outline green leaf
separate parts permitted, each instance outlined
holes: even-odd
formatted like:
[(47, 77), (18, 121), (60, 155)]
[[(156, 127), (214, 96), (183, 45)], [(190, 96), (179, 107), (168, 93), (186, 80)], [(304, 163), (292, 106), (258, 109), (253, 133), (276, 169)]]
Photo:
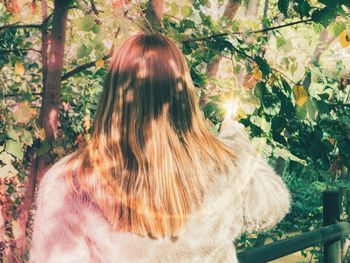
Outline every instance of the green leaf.
[(287, 43), (286, 42), (286, 41), (283, 36), (278, 36), (276, 37), (277, 43), (276, 41), (277, 46), (277, 50), (278, 49)]
[(302, 107), (301, 107), (297, 105), (295, 109), (296, 109), (296, 115), (299, 120), (304, 120), (306, 117), (307, 112), (306, 105), (305, 103)]
[(302, 120), (306, 119), (306, 118), (312, 121), (315, 121), (318, 114), (318, 109), (317, 104), (309, 99), (303, 105), (302, 107), (298, 106), (296, 106), (296, 114), (299, 119)]
[(300, 14), (301, 18), (304, 17), (308, 17), (310, 16), (309, 11), (310, 13), (311, 7), (307, 0), (296, 0), (296, 3), (294, 5), (294, 10), (298, 13)]
[(325, 8), (316, 10), (312, 13), (312, 18), (314, 22), (319, 23), (325, 27), (326, 27), (333, 21), (334, 21), (337, 15), (337, 14), (336, 10), (326, 7)]
[(96, 34), (98, 34), (100, 31), (100, 26), (96, 24), (95, 23), (92, 29), (92, 31)]
[(271, 74), (271, 70), (270, 66), (264, 58), (258, 56), (254, 58), (255, 61), (258, 65), (263, 74), (264, 77), (268, 75), (270, 72)]
[(99, 57), (103, 57), (105, 54), (105, 47), (102, 41), (100, 40), (96, 40), (94, 44), (95, 54)]
[(332, 25), (330, 29), (330, 31), (335, 37), (336, 35), (336, 37), (340, 35), (340, 33), (342, 33), (346, 28), (347, 23), (345, 22), (337, 22), (333, 24)]
[(280, 157), (286, 160), (291, 160), (303, 164), (301, 165), (306, 165), (307, 163), (306, 161), (301, 159), (294, 155), (286, 149), (284, 148), (275, 147), (273, 151), (273, 155), (276, 157)]
[(179, 5), (175, 2), (171, 2), (170, 5), (171, 13), (173, 14), (177, 14), (179, 11)]
[(20, 136), (20, 132), (19, 132), (15, 130), (12, 129), (7, 132), (7, 137), (15, 141), (19, 141)]
[(184, 29), (184, 31), (189, 28), (191, 29), (195, 29), (196, 27), (196, 25), (194, 21), (187, 19), (183, 19), (180, 23), (180, 24)]
[(50, 151), (51, 147), (50, 142), (46, 140), (42, 141), (40, 146), (37, 150), (38, 157), (39, 156), (41, 156), (46, 153)]
[(288, 10), (289, 2), (291, 1), (287, 0), (278, 0), (278, 9), (282, 12), (285, 17), (289, 16), (288, 15)]
[(319, 175), (324, 179), (327, 180), (331, 179), (333, 175), (331, 172), (326, 171), (322, 170), (318, 170)]
[(341, 187), (350, 189), (350, 181), (341, 181), (337, 183), (337, 187)]
[(343, 116), (339, 118), (339, 121), (346, 126), (346, 128), (350, 130), (350, 118), (346, 116)]
[(342, 4), (348, 7), (349, 9), (350, 7), (350, 1), (346, 0), (340, 0)]
[(84, 16), (80, 21), (80, 26), (81, 30), (86, 31), (90, 31), (94, 28), (95, 24), (95, 21), (93, 17), (91, 16)]
[(33, 142), (33, 138), (32, 133), (26, 130), (25, 130), (22, 135), (21, 138), (21, 142), (25, 144), (26, 145), (27, 145), (31, 146)]
[(284, 79), (282, 78), (281, 80), (284, 91), (288, 93), (288, 94), (291, 93), (292, 89), (288, 82)]
[(305, 104), (307, 108), (307, 116), (309, 120), (314, 121), (316, 120), (318, 113), (318, 108), (315, 102), (314, 102), (310, 100), (308, 100)]
[(261, 82), (260, 82), (258, 83), (257, 83), (254, 89), (254, 95), (260, 99), (262, 99), (263, 95), (263, 94), (266, 89), (265, 83)]
[(192, 9), (190, 5), (185, 5), (181, 7), (180, 11), (183, 17), (187, 17), (191, 15), (192, 13)]
[(84, 44), (81, 46), (80, 47), (77, 52), (77, 56), (78, 58), (82, 58), (89, 55), (92, 51), (92, 47), (89, 47)]
[(22, 160), (23, 158), (23, 149), (22, 144), (17, 141), (15, 141), (11, 139), (10, 139), (6, 141), (6, 146), (5, 148), (6, 152), (10, 153), (11, 154), (19, 160)]
[(336, 3), (334, 2), (338, 2), (338, 0), (319, 0), (319, 2), (327, 6), (332, 6)]

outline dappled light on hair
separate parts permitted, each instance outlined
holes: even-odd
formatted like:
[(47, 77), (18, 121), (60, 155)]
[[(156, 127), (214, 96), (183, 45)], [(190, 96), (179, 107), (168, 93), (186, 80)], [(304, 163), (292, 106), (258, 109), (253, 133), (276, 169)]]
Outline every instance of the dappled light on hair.
[(169, 63), (170, 67), (172, 70), (174, 74), (175, 78), (180, 78), (181, 76), (181, 74), (177, 66), (176, 65), (174, 60), (169, 60)]
[(233, 164), (234, 155), (224, 144), (220, 142), (206, 129), (196, 100), (194, 87), (184, 57), (173, 42), (161, 35), (140, 33), (127, 40), (113, 55), (95, 116), (91, 139), (73, 155), (69, 162), (70, 172), (67, 173), (67, 181), (76, 192), (87, 193), (98, 205), (106, 218), (115, 230), (134, 233), (143, 236), (147, 235), (153, 238), (168, 236), (175, 237), (189, 218), (200, 211), (200, 204), (210, 184), (219, 173), (226, 173)]

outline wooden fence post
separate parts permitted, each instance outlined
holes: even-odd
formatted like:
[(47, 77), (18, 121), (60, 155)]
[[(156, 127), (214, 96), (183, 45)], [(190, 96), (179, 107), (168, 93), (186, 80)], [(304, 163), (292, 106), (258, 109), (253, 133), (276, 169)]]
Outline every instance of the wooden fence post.
[[(340, 216), (341, 212), (340, 205), (340, 195), (338, 191), (324, 191), (323, 194), (323, 222), (324, 226), (334, 224), (340, 221)], [(324, 263), (341, 263), (341, 240), (334, 240), (336, 241), (331, 241), (324, 243)]]

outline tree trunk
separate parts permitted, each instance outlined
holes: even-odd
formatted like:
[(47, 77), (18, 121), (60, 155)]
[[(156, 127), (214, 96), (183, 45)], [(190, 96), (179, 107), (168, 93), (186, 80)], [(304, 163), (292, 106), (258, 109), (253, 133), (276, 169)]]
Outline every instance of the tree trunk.
[[(39, 119), (39, 124), (45, 131), (46, 136), (45, 141), (51, 145), (57, 136), (60, 95), (60, 88), (63, 65), (67, 20), (69, 0), (55, 0), (52, 28), (50, 43), (51, 44), (50, 51), (47, 62), (47, 70), (43, 68), (43, 96), (41, 109)], [(28, 183), (23, 203), (19, 209), (18, 221), (20, 234), (18, 239), (16, 241), (19, 255), (23, 257), (27, 245), (26, 234), (26, 226), (30, 209), (32, 205), (34, 198), (35, 187), (41, 176), (48, 168), (50, 164), (52, 164), (54, 156), (49, 152), (40, 156), (36, 156), (33, 160), (31, 165)], [(46, 65), (46, 55), (45, 50), (43, 50), (43, 67)], [(43, 43), (42, 48), (47, 49), (47, 43)], [(43, 40), (45, 41), (45, 36)]]
[(47, 59), (48, 53), (48, 36), (47, 27), (48, 23), (47, 16), (47, 5), (46, 0), (41, 0), (42, 24), (43, 22), (41, 30), (42, 34), (41, 52), (42, 62), (42, 78), (43, 94), (45, 93), (46, 83), (47, 78), (48, 58)]
[(147, 4), (147, 8), (145, 13), (146, 23), (148, 28), (153, 32), (153, 31), (157, 31), (161, 28), (163, 15), (164, 11), (164, 0), (149, 0)]
[[(229, 0), (225, 7), (223, 15), (224, 16), (231, 20), (235, 17), (236, 14), (241, 3), (241, 0)], [(222, 58), (219, 54), (215, 59), (207, 64), (207, 68), (206, 72), (207, 74), (210, 78), (214, 78), (216, 75), (218, 71), (219, 65)]]
[[(224, 16), (231, 20), (234, 18), (241, 4), (241, 0), (229, 0), (225, 7), (223, 15)], [(207, 66), (206, 73), (209, 78), (210, 79), (214, 79), (217, 74), (220, 63), (222, 57), (223, 56), (219, 55), (218, 56), (208, 63)], [(206, 100), (204, 97), (205, 95), (202, 93), (200, 100), (201, 104), (203, 104)], [(208, 88), (211, 89), (215, 89), (215, 84), (211, 83)]]
[(247, 7), (245, 13), (246, 17), (253, 18), (257, 18), (259, 6), (260, 6), (260, 0), (249, 0), (247, 4)]

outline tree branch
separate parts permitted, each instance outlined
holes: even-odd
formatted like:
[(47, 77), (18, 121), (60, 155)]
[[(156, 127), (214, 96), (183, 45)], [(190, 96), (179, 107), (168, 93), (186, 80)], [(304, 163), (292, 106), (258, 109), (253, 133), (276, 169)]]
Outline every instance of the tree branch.
[[(234, 18), (241, 4), (241, 0), (229, 0), (226, 5), (224, 11), (223, 16), (231, 20)], [(206, 74), (210, 77), (208, 78), (215, 78), (216, 74), (217, 74), (220, 63), (222, 57), (219, 55), (207, 64)], [(213, 89), (215, 88), (215, 84), (213, 84), (211, 85)], [(226, 25), (225, 30), (227, 27)]]
[(41, 31), (42, 38), (41, 45), (42, 68), (42, 72), (43, 80), (42, 78), (43, 89), (43, 93), (45, 92), (46, 86), (47, 77), (48, 61), (48, 54), (49, 38), (47, 30), (49, 16), (47, 14), (47, 4), (46, 0), (41, 0), (42, 18), (43, 21)]
[(161, 27), (164, 10), (164, 0), (149, 0), (147, 3), (147, 8), (145, 13), (145, 17), (146, 21), (147, 22), (152, 26), (151, 30), (156, 30), (160, 28)]
[[(61, 73), (62, 74), (65, 45), (67, 18), (70, 1), (68, 0), (54, 0), (54, 12), (52, 25), (51, 38), (50, 37), (51, 45), (48, 60), (47, 78), (46, 85), (43, 95), (39, 118), (39, 123), (40, 127), (44, 128), (47, 140), (51, 143), (57, 138), (58, 128), (58, 119), (60, 99)], [(19, 233), (16, 239), (16, 245), (18, 250), (18, 254), (22, 259), (27, 245), (26, 230), (30, 209), (34, 199), (34, 194), (36, 185), (45, 171), (52, 163), (55, 156), (50, 151), (42, 155), (37, 156), (32, 160), (26, 191), (21, 205), (17, 208), (18, 214), (17, 218), (19, 227)]]
[(49, 19), (53, 16), (53, 13), (51, 13), (51, 14), (47, 16), (45, 20), (44, 19), (42, 24), (12, 24), (0, 26), (0, 30), (8, 29), (13, 28), (28, 28), (41, 29), (43, 25), (45, 25), (47, 24)]
[(6, 25), (0, 26), (0, 30), (2, 30), (12, 28), (33, 28), (40, 29), (42, 25), (40, 24), (8, 24), (10, 25)]
[[(23, 96), (23, 94), (17, 93), (12, 93), (10, 94), (5, 94), (4, 97), (19, 97)], [(30, 94), (33, 96), (42, 96), (42, 92), (34, 92)]]
[(39, 53), (41, 53), (41, 51), (33, 48), (28, 48), (24, 49), (11, 49), (5, 50), (7, 49), (1, 50), (0, 48), (0, 53), (5, 53), (18, 52), (33, 51)]
[(77, 0), (77, 2), (81, 9), (84, 11), (85, 15), (92, 15), (94, 17), (95, 21), (98, 25), (101, 25), (102, 23), (98, 16), (98, 12), (95, 6), (93, 1), (90, 1), (91, 6), (91, 10), (89, 7), (83, 0)]
[(182, 43), (196, 42), (200, 41), (204, 41), (219, 37), (231, 35), (244, 35), (262, 33), (275, 30), (278, 29), (295, 25), (303, 23), (307, 23), (313, 21), (312, 19), (308, 19), (306, 20), (302, 20), (296, 21), (289, 23), (272, 27), (259, 30), (250, 31), (244, 32), (240, 31), (232, 32), (227, 32), (219, 33), (204, 37), (194, 38), (182, 41), (184, 42)]
[(94, 2), (94, 0), (90, 0), (91, 8), (92, 11), (98, 16), (100, 12), (97, 8)]
[[(90, 62), (89, 62), (85, 64), (80, 65), (72, 70), (63, 75), (61, 79), (62, 81), (66, 80), (76, 74), (80, 73), (82, 71), (92, 67), (96, 65), (95, 64), (98, 60)], [(106, 60), (110, 58), (111, 56), (111, 54), (110, 54), (103, 56), (102, 60)]]

